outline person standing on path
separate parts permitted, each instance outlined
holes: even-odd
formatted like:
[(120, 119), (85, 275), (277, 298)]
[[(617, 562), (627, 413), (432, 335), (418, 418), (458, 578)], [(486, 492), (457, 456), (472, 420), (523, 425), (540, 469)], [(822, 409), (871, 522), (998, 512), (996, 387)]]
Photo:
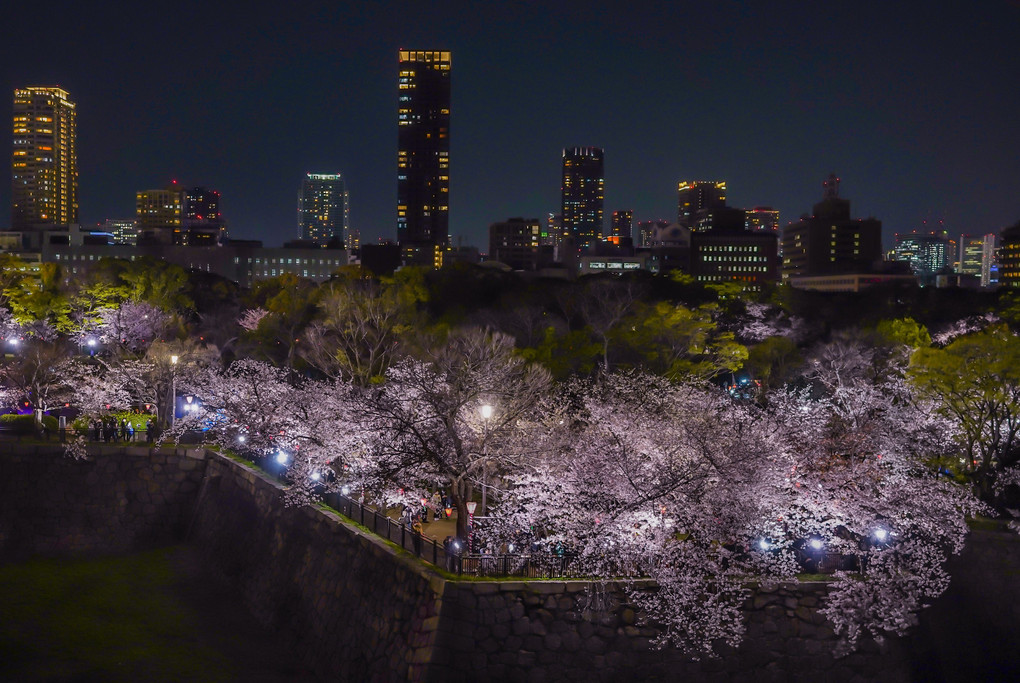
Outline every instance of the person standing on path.
[(414, 519), (412, 526), (412, 539), (416, 556), (421, 556), (422, 538), (424, 534), (424, 529), (421, 520), (416, 516)]

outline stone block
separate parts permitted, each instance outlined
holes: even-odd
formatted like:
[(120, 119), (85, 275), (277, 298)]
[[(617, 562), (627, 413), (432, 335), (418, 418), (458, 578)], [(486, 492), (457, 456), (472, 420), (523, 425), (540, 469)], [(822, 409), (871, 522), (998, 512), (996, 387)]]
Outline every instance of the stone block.
[(526, 584), (524, 582), (514, 581), (505, 581), (497, 584), (501, 592), (523, 592)]
[(570, 651), (577, 651), (581, 649), (582, 639), (576, 631), (567, 631), (561, 634), (563, 649)]

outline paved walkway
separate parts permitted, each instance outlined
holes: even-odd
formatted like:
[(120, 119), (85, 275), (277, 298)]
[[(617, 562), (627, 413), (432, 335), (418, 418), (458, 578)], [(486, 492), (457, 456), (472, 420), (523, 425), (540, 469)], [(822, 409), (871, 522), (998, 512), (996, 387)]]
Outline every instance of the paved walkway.
[[(445, 540), (447, 536), (456, 536), (456, 532), (457, 514), (455, 509), (450, 519), (443, 516), (437, 521), (432, 521), (433, 517), (432, 511), (429, 510), (428, 521), (423, 523), (424, 535), (429, 538), (441, 543)], [(395, 508), (387, 511), (387, 516), (395, 522), (399, 521), (400, 515), (400, 511)]]

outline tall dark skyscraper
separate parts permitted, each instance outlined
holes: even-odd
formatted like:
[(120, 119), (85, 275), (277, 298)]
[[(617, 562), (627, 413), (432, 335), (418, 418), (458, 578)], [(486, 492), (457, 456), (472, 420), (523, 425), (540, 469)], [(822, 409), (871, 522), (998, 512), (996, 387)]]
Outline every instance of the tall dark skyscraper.
[(603, 231), (604, 175), (604, 149), (595, 147), (574, 147), (563, 149), (561, 194), (562, 226), (564, 234), (574, 239), (578, 248), (582, 249), (592, 245), (600, 240)]
[(179, 237), (175, 235), (175, 243), (186, 245), (208, 245), (222, 242), (226, 237), (226, 225), (220, 209), (220, 192), (202, 187), (192, 187), (184, 192), (184, 200), (182, 208), (182, 231)]
[(299, 196), (298, 216), (300, 237), (324, 245), (335, 237), (344, 241), (345, 246), (350, 247), (349, 238), (349, 198), (344, 179), (342, 174), (324, 174), (308, 173), (301, 186)]
[(398, 177), (397, 237), (405, 263), (441, 266), (443, 251), (449, 246), (449, 171), (451, 87), (450, 83), (451, 55), (450, 51), (425, 51), (399, 50)]
[(713, 210), (726, 207), (726, 181), (680, 181), (678, 185), (678, 224), (692, 230), (706, 230), (713, 228)]
[(78, 173), (76, 149), (76, 105), (70, 100), (68, 92), (56, 87), (29, 87), (15, 89), (13, 107), (12, 203), (12, 228), (18, 230), (47, 224), (70, 225), (78, 222)]
[(611, 242), (618, 245), (625, 243), (632, 239), (632, 229), (633, 210), (619, 210), (613, 212), (610, 233), (607, 239)]

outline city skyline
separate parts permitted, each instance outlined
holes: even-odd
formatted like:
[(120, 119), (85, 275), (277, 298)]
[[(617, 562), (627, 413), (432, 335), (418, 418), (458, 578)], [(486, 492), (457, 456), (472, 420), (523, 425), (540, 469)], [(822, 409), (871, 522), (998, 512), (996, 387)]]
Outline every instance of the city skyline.
[[(828, 172), (838, 173), (859, 217), (873, 216), (883, 222), (886, 248), (894, 235), (941, 219), (951, 234), (994, 232), (1015, 222), (1020, 212), (1014, 189), (1020, 182), (1020, 141), (1009, 134), (1019, 94), (1005, 85), (1020, 77), (1018, 58), (1009, 52), (1009, 28), (1020, 18), (1017, 2), (992, 2), (981, 12), (900, 2), (884, 9), (882, 22), (852, 7), (814, 6), (747, 8), (734, 3), (646, 8), (610, 3), (475, 8), (471, 3), (448, 8), (443, 15), (408, 6), (315, 5), (280, 20), (256, 14), (242, 22), (228, 9), (209, 9), (205, 14), (222, 38), (213, 44), (172, 23), (144, 41), (133, 20), (108, 9), (69, 8), (53, 18), (52, 42), (59, 47), (28, 59), (34, 38), (18, 31), (4, 47), (3, 87), (61, 86), (78, 106), (81, 223), (131, 216), (137, 189), (163, 186), (173, 178), (222, 190), (231, 236), (279, 244), (293, 234), (293, 178), (323, 167), (341, 169), (349, 180), (351, 224), (365, 243), (396, 238), (395, 54), (399, 48), (451, 50), (459, 62), (452, 99), (450, 230), (452, 241), (484, 245), (487, 226), (510, 216), (544, 216), (559, 209), (560, 151), (572, 144), (606, 149), (605, 210), (633, 209), (635, 222), (675, 217), (676, 183), (688, 177), (725, 180), (731, 207), (771, 206), (781, 211), (781, 227), (809, 212)], [(10, 176), (0, 190), (0, 216), (10, 217)], [(8, 10), (13, 25), (31, 20), (30, 11)], [(160, 79), (140, 77), (170, 62)]]

